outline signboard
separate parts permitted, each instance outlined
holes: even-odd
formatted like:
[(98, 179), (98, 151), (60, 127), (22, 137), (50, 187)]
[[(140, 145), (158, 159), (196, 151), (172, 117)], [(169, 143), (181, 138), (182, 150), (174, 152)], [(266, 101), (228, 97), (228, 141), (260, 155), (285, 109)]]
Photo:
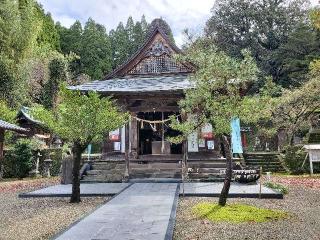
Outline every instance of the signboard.
[(212, 125), (208, 123), (203, 127), (202, 126), (201, 133), (202, 138), (207, 139), (211, 139), (213, 138)]
[(207, 140), (207, 145), (208, 149), (212, 150), (213, 148), (214, 150), (214, 141), (212, 140), (208, 141)]
[(197, 152), (199, 151), (198, 146), (198, 134), (195, 132), (191, 134), (188, 137), (188, 152)]
[(109, 139), (112, 141), (116, 141), (120, 140), (120, 132), (118, 128), (117, 130), (116, 130), (109, 132)]
[(233, 118), (231, 121), (231, 139), (232, 153), (243, 153), (241, 138), (240, 127), (240, 119), (238, 118)]
[(116, 151), (120, 151), (121, 149), (121, 143), (119, 142), (114, 142), (114, 150)]
[(204, 148), (205, 146), (205, 139), (201, 138), (199, 140), (199, 146), (200, 148)]

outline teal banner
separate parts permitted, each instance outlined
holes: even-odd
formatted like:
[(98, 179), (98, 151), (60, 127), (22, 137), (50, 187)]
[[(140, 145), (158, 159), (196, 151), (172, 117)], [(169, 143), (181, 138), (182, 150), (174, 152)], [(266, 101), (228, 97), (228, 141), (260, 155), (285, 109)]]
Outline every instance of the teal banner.
[(240, 125), (240, 119), (238, 118), (233, 118), (231, 121), (231, 141), (232, 153), (243, 153), (241, 138)]

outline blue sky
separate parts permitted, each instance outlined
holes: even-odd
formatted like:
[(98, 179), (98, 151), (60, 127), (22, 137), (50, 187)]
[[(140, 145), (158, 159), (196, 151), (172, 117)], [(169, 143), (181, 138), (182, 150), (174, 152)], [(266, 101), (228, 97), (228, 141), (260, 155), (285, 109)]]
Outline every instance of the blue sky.
[[(210, 10), (214, 4), (214, 0), (36, 0), (42, 4), (45, 10), (50, 12), (54, 20), (61, 22), (62, 25), (68, 27), (76, 21), (74, 20), (79, 20), (84, 24), (89, 17), (91, 17), (99, 23), (104, 24), (108, 31), (109, 31), (117, 26), (120, 21), (125, 23), (130, 15), (132, 16), (134, 20), (139, 20), (144, 13), (148, 22), (150, 22), (155, 18), (161, 17), (167, 21), (171, 27), (177, 44), (181, 46), (184, 41), (182, 30), (187, 28), (196, 33), (200, 33), (206, 21), (210, 16)], [(317, 0), (310, 0), (314, 5), (320, 1)]]

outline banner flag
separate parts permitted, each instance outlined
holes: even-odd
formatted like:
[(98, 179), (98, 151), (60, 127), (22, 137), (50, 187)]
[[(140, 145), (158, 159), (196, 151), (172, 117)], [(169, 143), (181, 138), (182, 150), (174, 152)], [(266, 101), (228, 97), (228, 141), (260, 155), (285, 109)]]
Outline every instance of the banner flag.
[(231, 131), (232, 129), (231, 136), (231, 141), (232, 153), (243, 153), (241, 138), (240, 125), (240, 119), (238, 118), (233, 118), (231, 121)]

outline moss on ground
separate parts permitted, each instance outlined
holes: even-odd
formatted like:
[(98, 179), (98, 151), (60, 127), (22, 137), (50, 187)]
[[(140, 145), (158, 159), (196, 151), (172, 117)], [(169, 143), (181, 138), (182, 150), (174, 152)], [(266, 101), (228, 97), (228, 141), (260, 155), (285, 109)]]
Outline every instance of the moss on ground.
[(234, 223), (251, 222), (264, 222), (269, 221), (276, 220), (288, 217), (287, 213), (283, 211), (266, 209), (243, 204), (230, 204), (222, 207), (217, 204), (209, 203), (199, 203), (192, 208), (193, 212), (199, 217), (203, 219), (207, 219), (211, 221), (218, 222), (230, 222)]

